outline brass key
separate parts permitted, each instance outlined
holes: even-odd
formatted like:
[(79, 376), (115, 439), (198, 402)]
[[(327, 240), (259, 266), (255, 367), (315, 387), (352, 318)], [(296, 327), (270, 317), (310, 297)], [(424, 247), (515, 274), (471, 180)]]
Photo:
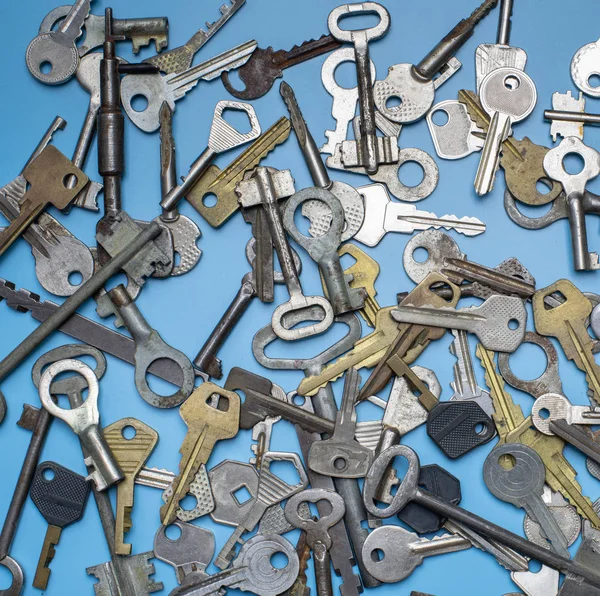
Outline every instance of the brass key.
[[(134, 501), (134, 487), (135, 479), (154, 449), (158, 441), (158, 433), (153, 429), (139, 420), (130, 417), (119, 420), (104, 428), (103, 433), (106, 441), (125, 476), (124, 480), (117, 485), (117, 495), (115, 537), (115, 552), (119, 555), (131, 555), (131, 544), (124, 543), (124, 534), (130, 531), (132, 524), (131, 514)], [(134, 433), (131, 437), (128, 433), (128, 429), (133, 429)]]
[[(236, 435), (239, 429), (240, 407), (240, 399), (237, 393), (225, 390), (210, 382), (205, 382), (197, 388), (180, 408), (180, 415), (188, 427), (188, 431), (181, 447), (180, 452), (182, 456), (179, 467), (179, 474), (172, 482), (172, 493), (165, 504), (160, 508), (161, 522), (166, 526), (172, 523), (176, 518), (176, 512), (180, 502), (186, 495), (201, 465), (207, 463), (216, 441), (232, 438)], [(218, 409), (208, 403), (214, 395), (219, 397)]]
[[(66, 208), (75, 198), (88, 182), (88, 177), (57, 149), (50, 145), (41, 152), (38, 157), (26, 166), (21, 174), (31, 186), (23, 197), (20, 207), (20, 213), (0, 235), (0, 255), (2, 255), (39, 215), (50, 204), (61, 210)], [(76, 184), (71, 188), (69, 182), (73, 178)]]
[[(235, 192), (236, 184), (242, 180), (245, 173), (255, 168), (267, 155), (288, 138), (291, 130), (291, 124), (288, 118), (282, 117), (259, 137), (222, 171), (218, 166), (212, 165), (187, 195), (186, 199), (211, 226), (217, 228), (224, 224), (239, 208), (238, 198)], [(209, 207), (204, 204), (204, 200), (209, 195), (214, 195), (217, 204)]]
[[(547, 287), (536, 292), (532, 299), (532, 305), (536, 330), (540, 334), (557, 338), (567, 358), (575, 363), (577, 367), (585, 373), (587, 382), (593, 399), (600, 404), (600, 368), (593, 358), (593, 341), (587, 331), (587, 320), (592, 310), (592, 303), (568, 280), (562, 279)], [(556, 292), (562, 294), (565, 298), (564, 302), (553, 308), (546, 303), (546, 298)]]

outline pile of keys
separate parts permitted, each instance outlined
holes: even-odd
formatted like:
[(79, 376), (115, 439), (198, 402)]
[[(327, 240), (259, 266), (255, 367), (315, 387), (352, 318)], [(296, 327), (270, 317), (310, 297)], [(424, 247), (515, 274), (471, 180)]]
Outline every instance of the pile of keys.
[[(600, 270), (598, 255), (588, 249), (586, 213), (600, 213), (600, 198), (585, 188), (600, 172), (600, 153), (583, 142), (584, 124), (599, 124), (600, 116), (586, 113), (583, 94), (599, 98), (600, 41), (583, 46), (572, 59), (571, 76), (581, 95), (555, 93), (546, 116), (555, 145), (550, 148), (513, 137), (513, 127), (533, 113), (538, 98), (523, 49), (510, 45), (513, 0), (485, 0), (415, 64), (395, 64), (378, 80), (369, 48), (391, 31), (391, 15), (381, 3), (366, 2), (337, 6), (317, 28), (323, 35), (287, 50), (261, 49), (253, 39), (194, 65), (195, 56), (247, 2), (229, 0), (217, 20), (198, 30), (183, 46), (167, 50), (169, 26), (167, 17), (117, 19), (109, 7), (103, 15), (91, 14), (91, 0), (52, 9), (26, 49), (26, 68), (40, 83), (54, 87), (75, 78), (90, 95), (89, 107), (71, 159), (52, 146), (53, 135), (67, 123), (57, 116), (13, 180), (0, 188), (0, 211), (9, 222), (0, 232), (0, 258), (21, 238), (31, 245), (36, 277), (44, 290), (65, 300), (60, 305), (0, 278), (0, 299), (17, 312), (28, 313), (41, 324), (15, 347), (7, 334), (0, 380), (7, 378), (57, 330), (78, 341), (49, 350), (33, 363), (32, 376), (41, 407), (25, 404), (18, 424), (32, 435), (0, 534), (0, 564), (12, 573), (12, 584), (0, 596), (19, 596), (29, 580), (10, 550), (28, 495), (49, 525), (31, 584), (41, 591), (50, 586), (50, 566), (63, 529), (81, 519), (92, 491), (110, 554), (109, 561), (88, 568), (97, 596), (143, 596), (164, 589), (155, 578), (154, 557), (174, 567), (177, 584), (170, 596), (223, 594), (230, 588), (265, 596), (356, 595), (386, 583), (402, 582), (428, 557), (477, 547), (497, 560), (521, 591), (508, 596), (600, 596), (600, 503), (584, 495), (564, 448), (569, 444), (586, 456), (589, 474), (600, 475), (600, 373), (600, 295), (583, 291), (565, 278), (540, 289), (524, 264), (505, 253), (494, 268), (469, 259), (448, 231), (476, 237), (487, 225), (473, 216), (436, 215), (411, 204), (431, 196), (440, 178), (435, 160), (421, 149), (398, 147), (402, 127), (426, 119), (438, 157), (453, 160), (482, 151), (473, 186), (478, 197), (492, 192), (500, 165), (506, 181), (504, 205), (509, 219), (529, 230), (568, 218), (575, 271)], [(245, 258), (250, 268), (229, 306), (193, 359), (165, 341), (135, 303), (148, 281), (189, 274), (201, 260), (199, 223), (178, 211), (184, 199), (210, 227), (219, 228), (234, 216), (249, 224)], [(121, 384), (156, 409), (177, 409), (187, 428), (177, 472), (147, 466), (160, 433), (132, 416), (104, 425), (98, 407), (107, 354), (131, 365), (134, 373)], [(465, 486), (439, 464), (424, 465), (402, 438), (423, 425), (441, 459), (456, 460), (493, 441), (480, 473), (492, 496), (523, 510), (525, 537), (459, 506)], [(319, 149), (290, 84), (279, 83), (281, 115), (264, 132), (251, 101), (266, 95), (287, 68), (318, 57), (336, 125)], [(131, 127), (160, 135), (160, 203), (151, 221), (136, 220), (123, 208), (124, 136)], [(216, 103), (206, 146), (183, 177), (177, 168), (173, 125), (177, 104), (200, 83), (219, 79), (232, 98)], [(290, 298), (274, 307), (269, 323), (256, 331), (250, 349), (264, 370), (304, 371), (302, 382), (287, 391), (264, 376), (219, 360), (218, 352), (252, 302), (275, 303), (275, 285), (285, 285)], [(375, 247), (389, 231), (405, 235), (401, 264), (412, 285), (390, 306), (379, 306), (376, 287), (380, 266), (362, 247)], [(475, 90), (460, 90), (457, 99), (435, 104), (436, 90), (462, 67), (456, 56), (481, 21), (497, 8), (499, 24), (496, 43), (479, 44), (475, 53)], [(134, 555), (129, 541), (136, 483), (160, 489), (163, 503), (145, 523), (158, 526), (152, 549)], [(40, 457), (54, 417), (63, 421), (79, 437), (86, 476)], [(346, 334), (313, 358), (275, 358), (268, 347), (279, 339), (289, 345), (324, 334), (340, 322)], [(290, 170), (269, 167), (268, 158), (293, 132), (315, 186), (299, 189)], [(419, 357), (448, 333), (455, 361), (450, 393)], [(546, 370), (535, 380), (520, 379), (508, 361), (522, 344), (536, 344), (547, 358)], [(104, 210), (95, 227), (96, 246), (88, 247), (62, 224), (74, 208), (97, 212), (101, 192)], [(558, 369), (559, 352), (584, 375), (590, 405), (578, 405), (565, 394)], [(252, 437), (250, 459), (214, 461), (213, 449), (245, 431)], [(300, 448), (277, 452), (271, 444), (275, 425), (292, 423)], [(158, 54), (140, 62), (126, 62), (116, 51), (127, 40), (136, 52), (153, 41)], [(300, 280), (301, 269), (317, 265), (323, 292), (307, 296)], [(420, 164), (424, 179), (414, 187), (401, 183), (398, 173), (407, 161)], [(357, 87), (344, 88), (335, 81), (335, 70), (345, 62), (355, 63)], [(231, 527), (230, 538), (221, 546), (201, 518)], [(99, 183), (82, 171), (96, 138)], [(375, 26), (344, 30), (340, 22), (374, 14)], [(148, 383), (150, 375), (172, 384), (174, 393), (162, 396)], [(527, 412), (512, 397), (507, 384), (534, 399)], [(367, 176), (355, 186), (331, 178), (338, 171)], [(247, 133), (230, 123), (224, 114), (235, 111), (248, 119)], [(243, 147), (227, 167), (214, 165), (216, 156)], [(538, 219), (527, 216), (520, 206), (552, 206)], [(94, 321), (76, 311), (90, 299), (96, 301)], [(581, 172), (569, 173), (564, 159), (581, 156)], [(339, 410), (332, 384), (342, 377), (343, 389)], [(240, 91), (229, 77), (234, 70), (245, 87)], [(0, 392), (0, 422), (8, 405)], [(309, 222), (304, 234), (297, 211)], [(485, 380), (480, 387), (477, 366), (481, 365)], [(218, 283), (204, 297), (218, 294)], [(346, 254), (355, 262), (344, 269)]]

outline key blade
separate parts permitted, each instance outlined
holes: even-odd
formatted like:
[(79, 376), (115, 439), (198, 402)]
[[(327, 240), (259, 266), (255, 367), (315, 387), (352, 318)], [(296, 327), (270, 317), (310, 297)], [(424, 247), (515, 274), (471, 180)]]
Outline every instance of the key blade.
[(44, 590), (47, 588), (51, 572), (49, 566), (56, 553), (54, 546), (58, 545), (62, 531), (62, 529), (56, 526), (50, 525), (47, 530), (33, 581), (33, 586), (38, 589)]
[(425, 326), (432, 326), (461, 329), (465, 325), (472, 328), (473, 323), (484, 322), (488, 319), (486, 316), (478, 314), (479, 307), (471, 307), (468, 309), (457, 310), (443, 307), (436, 308), (428, 306), (407, 306), (396, 306), (391, 313), (392, 318), (400, 323), (407, 323)]
[(438, 229), (442, 228), (455, 231), (469, 237), (481, 234), (486, 231), (486, 224), (477, 218), (465, 216), (460, 218), (454, 215), (445, 215), (439, 218), (434, 214), (424, 211), (418, 211), (414, 205), (401, 205), (402, 209), (397, 211), (406, 211), (406, 215), (398, 213), (393, 221), (391, 230), (406, 233), (434, 228)]
[(83, 25), (91, 10), (91, 0), (77, 0), (65, 18), (59, 26), (58, 31), (66, 36), (67, 39), (74, 41), (78, 39), (83, 33)]

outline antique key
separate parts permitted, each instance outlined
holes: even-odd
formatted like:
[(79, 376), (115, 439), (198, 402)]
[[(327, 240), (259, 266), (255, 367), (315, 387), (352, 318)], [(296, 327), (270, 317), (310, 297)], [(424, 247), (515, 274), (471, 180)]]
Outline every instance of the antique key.
[[(156, 445), (158, 438), (158, 433), (153, 429), (139, 420), (130, 417), (119, 420), (104, 428), (103, 435), (117, 462), (123, 471), (125, 478), (117, 485), (116, 525), (115, 530), (115, 552), (120, 555), (131, 555), (131, 544), (124, 543), (124, 534), (130, 530), (132, 526), (131, 512), (133, 507), (135, 479)], [(129, 435), (132, 431), (134, 436)]]
[(63, 528), (73, 523), (82, 517), (88, 497), (90, 486), (86, 479), (82, 476), (53, 462), (48, 461), (42, 463), (37, 467), (30, 490), (32, 500), (49, 525), (48, 526), (33, 583), (36, 589), (46, 590), (51, 572), (49, 565), (55, 555), (54, 545), (58, 545)]
[[(205, 382), (194, 391), (180, 409), (180, 415), (189, 428), (180, 450), (182, 457), (179, 468), (179, 473), (172, 485), (173, 490), (167, 502), (161, 507), (160, 514), (163, 525), (169, 525), (176, 517), (176, 513), (179, 503), (187, 494), (191, 483), (198, 471), (201, 464), (206, 464), (214, 446), (217, 441), (234, 437), (239, 430), (240, 399), (237, 393), (225, 390), (211, 383)], [(219, 409), (208, 404), (214, 395), (218, 396)]]

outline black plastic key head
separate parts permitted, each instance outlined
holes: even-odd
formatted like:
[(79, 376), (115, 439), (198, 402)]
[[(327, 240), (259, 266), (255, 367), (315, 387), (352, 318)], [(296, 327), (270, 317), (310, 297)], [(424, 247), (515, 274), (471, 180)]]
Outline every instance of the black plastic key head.
[(82, 518), (90, 487), (88, 481), (82, 476), (68, 469), (53, 462), (48, 461), (38, 465), (32, 483), (30, 493), (32, 500), (48, 524), (62, 528)]
[[(454, 505), (459, 505), (461, 498), (461, 488), (459, 479), (452, 475), (439, 465), (434, 464), (421, 467), (418, 480), (418, 486)], [(446, 519), (414, 501), (406, 505), (398, 514), (398, 518), (411, 527), (418, 533), (423, 534), (435, 532), (441, 529)]]

